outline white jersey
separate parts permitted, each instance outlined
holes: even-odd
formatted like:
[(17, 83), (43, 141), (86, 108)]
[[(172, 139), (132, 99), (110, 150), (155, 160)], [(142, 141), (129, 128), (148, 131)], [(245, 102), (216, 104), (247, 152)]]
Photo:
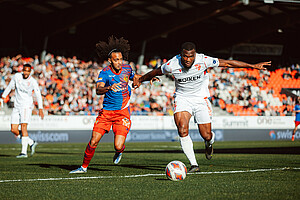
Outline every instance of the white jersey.
[(176, 90), (175, 94), (177, 98), (178, 96), (185, 97), (209, 97), (210, 95), (208, 87), (209, 83), (209, 76), (206, 72), (209, 67), (219, 67), (219, 59), (196, 53), (195, 60), (193, 64), (190, 68), (185, 68), (181, 63), (181, 56), (177, 55), (161, 66), (162, 73), (165, 74), (170, 73), (174, 75), (175, 79), (175, 84)]
[(33, 108), (33, 100), (32, 93), (34, 90), (35, 96), (36, 94), (38, 104), (38, 108), (41, 109), (43, 108), (42, 99), (39, 87), (37, 81), (31, 76), (30, 76), (26, 79), (23, 78), (23, 74), (21, 73), (16, 73), (12, 78), (8, 86), (3, 93), (2, 96), (4, 99), (9, 94), (12, 89), (15, 89), (15, 98), (14, 107), (17, 108)]

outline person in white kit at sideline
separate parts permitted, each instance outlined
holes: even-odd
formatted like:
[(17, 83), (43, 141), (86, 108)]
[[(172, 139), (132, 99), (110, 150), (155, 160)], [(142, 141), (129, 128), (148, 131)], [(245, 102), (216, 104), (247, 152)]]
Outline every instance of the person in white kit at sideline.
[[(23, 67), (22, 73), (16, 73), (12, 78), (8, 86), (2, 94), (2, 98), (0, 102), (3, 106), (3, 99), (5, 99), (11, 90), (15, 89), (15, 98), (14, 107), (11, 116), (11, 132), (21, 139), (22, 146), (22, 150), (20, 154), (15, 157), (20, 158), (27, 158), (27, 148), (29, 144), (32, 156), (35, 152), (35, 149), (38, 143), (32, 140), (28, 135), (27, 127), (31, 117), (33, 106), (34, 108), (33, 101), (32, 92), (34, 92), (37, 98), (38, 105), (39, 111), (39, 115), (42, 119), (44, 118), (42, 96), (37, 82), (31, 75), (31, 65), (25, 64)], [(21, 131), (17, 128), (21, 125)]]
[(174, 121), (177, 127), (181, 146), (191, 165), (191, 167), (188, 172), (191, 173), (201, 171), (196, 160), (193, 147), (193, 143), (189, 135), (189, 122), (191, 117), (194, 116), (195, 123), (197, 123), (199, 132), (205, 143), (205, 155), (208, 160), (212, 159), (214, 138), (215, 136), (211, 129), (212, 115), (212, 107), (208, 98), (210, 95), (208, 87), (209, 85), (209, 76), (206, 69), (213, 67), (247, 68), (252, 68), (262, 70), (267, 69), (263, 66), (270, 66), (272, 62), (263, 62), (255, 64), (250, 64), (235, 60), (226, 60), (210, 57), (203, 54), (196, 53), (196, 47), (194, 43), (190, 42), (186, 42), (182, 44), (180, 54), (174, 57), (158, 68), (151, 71), (134, 81), (133, 86), (135, 88), (139, 87), (142, 82), (150, 80), (154, 77), (170, 73), (175, 77), (175, 89)]

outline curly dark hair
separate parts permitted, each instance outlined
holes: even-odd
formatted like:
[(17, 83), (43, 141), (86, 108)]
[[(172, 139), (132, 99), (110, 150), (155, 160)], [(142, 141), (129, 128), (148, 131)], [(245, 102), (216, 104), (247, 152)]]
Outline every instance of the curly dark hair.
[(29, 68), (33, 67), (29, 64), (25, 64), (24, 63), (23, 68), (27, 67), (31, 67)]
[(102, 59), (106, 59), (110, 57), (111, 57), (111, 53), (116, 52), (121, 52), (123, 56), (124, 59), (128, 59), (128, 55), (130, 50), (130, 46), (127, 40), (122, 37), (120, 38), (119, 39), (113, 36), (110, 36), (108, 39), (108, 43), (107, 43), (103, 41), (98, 41), (100, 42), (96, 44), (96, 49), (98, 56)]

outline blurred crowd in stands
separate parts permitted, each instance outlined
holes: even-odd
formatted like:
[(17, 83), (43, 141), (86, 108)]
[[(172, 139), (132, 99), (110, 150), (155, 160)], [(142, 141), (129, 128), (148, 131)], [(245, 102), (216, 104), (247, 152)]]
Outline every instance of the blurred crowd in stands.
[[(102, 102), (103, 96), (96, 95), (95, 88), (95, 82), (100, 71), (109, 64), (108, 62), (100, 63), (92, 61), (85, 61), (79, 60), (76, 56), (69, 58), (47, 54), (42, 63), (37, 55), (32, 58), (25, 58), (20, 55), (13, 57), (2, 57), (0, 63), (0, 95), (7, 86), (13, 74), (22, 70), (23, 64), (27, 63), (31, 64), (33, 68), (32, 75), (39, 83), (44, 102), (45, 113), (49, 115), (96, 115), (98, 110), (102, 108)], [(210, 91), (212, 104), (233, 115), (240, 116), (248, 115), (257, 116), (283, 116), (292, 114), (294, 103), (293, 98), (285, 94), (282, 94), (282, 88), (300, 88), (300, 65), (293, 65), (286, 68), (281, 68), (274, 71), (262, 71), (247, 69), (215, 68), (209, 69), (210, 79)], [(155, 82), (151, 87), (149, 83), (143, 84), (139, 89), (132, 90), (131, 105), (131, 110), (133, 115), (173, 115), (173, 96), (175, 89), (172, 76), (164, 76), (161, 82)], [(145, 65), (140, 66), (131, 62), (129, 63), (138, 74), (143, 74), (150, 70), (159, 66), (168, 60), (157, 58), (151, 60)], [(9, 108), (13, 107), (14, 97), (14, 93), (5, 99)]]
[[(212, 101), (213, 105), (218, 106), (222, 109), (237, 116), (281, 116), (292, 115), (294, 104), (293, 98), (285, 94), (281, 94), (282, 88), (300, 88), (300, 80), (293, 79), (293, 83), (283, 80), (282, 73), (286, 72), (291, 76), (299, 72), (299, 65), (297, 65), (297, 69), (293, 73), (289, 73), (289, 70), (281, 69), (275, 70), (275, 72), (254, 70), (250, 69), (242, 69), (222, 68), (215, 68), (210, 70), (211, 76), (211, 86), (210, 90), (212, 97)], [(283, 83), (280, 86), (279, 83)]]

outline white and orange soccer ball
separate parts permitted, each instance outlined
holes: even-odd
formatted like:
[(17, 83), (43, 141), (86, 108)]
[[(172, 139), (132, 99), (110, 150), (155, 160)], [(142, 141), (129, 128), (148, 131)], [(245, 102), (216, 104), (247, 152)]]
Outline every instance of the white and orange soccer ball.
[(165, 171), (166, 175), (169, 179), (173, 181), (177, 181), (184, 180), (186, 177), (187, 172), (187, 168), (186, 168), (185, 164), (180, 161), (171, 161), (166, 167)]

